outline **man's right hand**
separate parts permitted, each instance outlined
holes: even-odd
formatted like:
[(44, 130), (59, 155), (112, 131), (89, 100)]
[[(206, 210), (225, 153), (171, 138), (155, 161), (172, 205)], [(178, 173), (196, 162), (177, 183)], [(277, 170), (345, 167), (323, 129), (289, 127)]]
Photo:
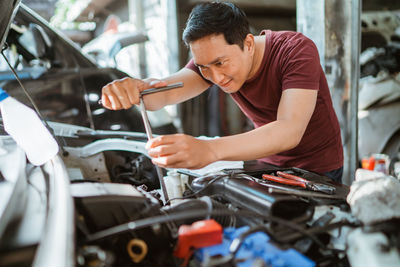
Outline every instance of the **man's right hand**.
[(167, 85), (166, 81), (161, 81), (154, 79), (149, 79), (143, 80), (131, 78), (126, 78), (116, 80), (106, 85), (102, 89), (102, 96), (101, 98), (102, 104), (105, 108), (114, 110), (125, 109), (129, 109), (132, 105), (139, 104), (139, 100), (140, 92), (147, 89), (152, 88), (162, 87)]

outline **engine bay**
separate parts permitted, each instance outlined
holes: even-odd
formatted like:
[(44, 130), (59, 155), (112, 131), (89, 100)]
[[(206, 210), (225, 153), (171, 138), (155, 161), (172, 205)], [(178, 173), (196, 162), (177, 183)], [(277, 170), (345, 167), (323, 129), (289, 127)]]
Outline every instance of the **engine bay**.
[[(242, 169), (226, 169), (206, 174), (199, 174), (186, 170), (163, 170), (169, 200), (164, 199), (158, 183), (156, 171), (149, 158), (142, 152), (117, 151), (115, 146), (102, 152), (109, 177), (102, 180), (97, 177), (71, 179), (71, 192), (76, 208), (77, 259), (80, 266), (309, 266), (362, 266), (366, 261), (364, 254), (372, 255), (370, 260), (380, 262), (385, 257), (391, 256), (394, 263), (399, 256), (399, 243), (398, 216), (394, 214), (368, 222), (354, 215), (348, 198), (351, 187), (333, 182), (329, 178), (298, 168), (282, 168), (257, 161), (245, 162)], [(334, 192), (329, 194), (277, 183), (263, 179), (263, 175), (275, 175), (280, 172), (293, 174), (311, 181), (334, 187)], [(376, 252), (376, 244), (369, 248), (363, 247), (362, 237), (368, 239), (377, 234), (381, 235), (386, 251), (381, 255)], [(96, 142), (116, 141), (115, 136), (95, 137), (91, 134), (91, 146)], [(125, 137), (121, 142), (140, 142), (138, 138)], [(372, 206), (363, 207), (358, 200), (359, 209), (368, 209)], [(75, 134), (88, 137), (88, 133), (78, 132)], [(144, 151), (136, 146), (135, 151)], [(391, 208), (383, 205), (381, 209)], [(395, 184), (400, 182), (393, 178)]]
[[(3, 162), (1, 172), (4, 178), (0, 184), (0, 190), (4, 190), (11, 179), (10, 172), (18, 169), (20, 174), (11, 199), (3, 202), (0, 224), (2, 239), (0, 243), (0, 259), (4, 266), (18, 266), (26, 264), (34, 266), (49, 266), (47, 257), (55, 257), (53, 262), (60, 262), (61, 258), (53, 249), (65, 249), (68, 253), (64, 256), (76, 266), (378, 266), (384, 262), (386, 266), (398, 266), (400, 243), (399, 219), (400, 215), (400, 180), (388, 175), (364, 170), (357, 170), (355, 182), (350, 186), (336, 183), (324, 176), (297, 168), (284, 168), (256, 161), (245, 162), (239, 169), (222, 164), (220, 170), (204, 171), (173, 169), (162, 169), (168, 194), (166, 199), (161, 190), (155, 168), (145, 150), (146, 137), (143, 133), (102, 131), (57, 123), (49, 123), (61, 141), (60, 169), (65, 175), (65, 181), (55, 189), (62, 180), (57, 173), (56, 162), (50, 162), (54, 166), (34, 167), (25, 161), (24, 153), (19, 150), (19, 160), (12, 159), (8, 145), (13, 140), (3, 141), (6, 153), (0, 156), (0, 160), (19, 162), (20, 168), (3, 169), (12, 164)], [(305, 188), (277, 183), (265, 178), (276, 177), (283, 173), (294, 175), (325, 186), (331, 191), (315, 191)], [(61, 196), (70, 204), (71, 220), (61, 214), (63, 201), (59, 200)], [(20, 235), (27, 232), (35, 233), (36, 237), (25, 241), (18, 240)], [(22, 197), (23, 191), (28, 189), (41, 196), (30, 199), (30, 195)], [(31, 213), (22, 204), (37, 206)], [(69, 237), (72, 242), (70, 247), (61, 245)], [(56, 243), (44, 245), (46, 237), (52, 239)], [(33, 218), (37, 218), (35, 228), (42, 231), (33, 231)], [(5, 216), (7, 210), (14, 213), (13, 218)], [(14, 255), (26, 255), (19, 258)]]

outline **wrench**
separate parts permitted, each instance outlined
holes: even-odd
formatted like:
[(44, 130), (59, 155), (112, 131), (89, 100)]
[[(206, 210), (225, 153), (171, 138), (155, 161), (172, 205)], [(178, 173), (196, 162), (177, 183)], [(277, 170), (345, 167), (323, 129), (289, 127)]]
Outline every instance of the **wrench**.
[[(141, 92), (139, 99), (140, 101), (139, 107), (141, 112), (142, 118), (145, 128), (146, 134), (149, 141), (153, 138), (151, 127), (148, 118), (145, 106), (143, 99), (143, 96), (149, 94), (164, 91), (183, 86), (183, 83), (177, 83), (165, 87), (148, 89)], [(165, 183), (163, 179), (163, 174), (161, 169), (159, 166), (155, 165), (156, 170), (158, 178), (160, 183), (160, 187), (162, 192), (162, 196), (165, 202), (163, 203), (165, 203), (169, 200), (168, 196)]]
[[(140, 96), (140, 109), (145, 128), (146, 134), (149, 141), (153, 138), (151, 127), (148, 118), (144, 103), (143, 98), (144, 97)], [(165, 204), (167, 200), (168, 202), (168, 196), (164, 180), (163, 179), (163, 174), (161, 168), (157, 165), (155, 165), (156, 170), (158, 178), (160, 183), (160, 187), (162, 192), (162, 196), (164, 200)]]

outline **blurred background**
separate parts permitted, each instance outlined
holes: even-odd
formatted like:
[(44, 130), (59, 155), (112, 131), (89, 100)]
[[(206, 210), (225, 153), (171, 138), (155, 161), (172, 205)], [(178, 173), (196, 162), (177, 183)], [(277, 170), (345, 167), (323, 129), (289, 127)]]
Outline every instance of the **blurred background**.
[[(315, 42), (320, 53), (321, 64), (326, 74), (336, 112), (340, 123), (345, 154), (345, 168), (350, 165), (353, 170), (361, 163), (361, 158), (368, 157), (374, 153), (385, 153), (392, 157), (400, 150), (400, 45), (400, 0), (369, 0), (359, 1), (335, 0), (316, 1), (312, 0), (235, 0), (234, 3), (244, 10), (249, 19), (252, 33), (257, 35), (262, 29), (281, 30), (290, 30), (302, 32)], [(193, 0), (21, 0), (24, 4), (38, 13), (54, 27), (71, 39), (75, 44), (101, 68), (113, 68), (122, 71), (122, 75), (143, 78), (149, 77), (162, 78), (184, 67), (190, 58), (189, 51), (180, 39), (188, 16), (194, 5), (205, 1)], [(165, 107), (178, 131), (193, 135), (221, 136), (244, 132), (253, 127), (233, 102), (231, 98), (216, 87), (212, 87), (200, 96), (179, 105)], [(115, 130), (124, 129), (121, 123), (107, 127)], [(93, 90), (101, 90), (101, 85), (93, 86)]]

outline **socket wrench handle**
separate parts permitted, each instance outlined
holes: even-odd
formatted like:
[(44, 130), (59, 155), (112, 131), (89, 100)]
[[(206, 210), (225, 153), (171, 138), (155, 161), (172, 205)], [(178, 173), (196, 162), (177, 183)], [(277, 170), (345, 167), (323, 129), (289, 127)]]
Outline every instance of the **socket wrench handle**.
[[(148, 118), (143, 99), (142, 95), (140, 98), (140, 109), (145, 128), (146, 134), (149, 141), (153, 138), (151, 127)], [(156, 170), (159, 181), (163, 199), (165, 204), (169, 199), (165, 183), (163, 179), (163, 174), (161, 169), (159, 166), (155, 165)]]
[[(140, 97), (144, 96), (145, 95), (151, 94), (159, 92), (161, 92), (177, 88), (182, 87), (183, 87), (183, 82), (179, 82), (177, 83), (171, 84), (167, 86), (157, 88), (153, 88), (147, 89), (141, 92), (140, 93)], [(102, 99), (98, 100), (98, 104), (102, 104)]]
[(153, 88), (147, 89), (141, 92), (140, 91), (140, 96), (142, 96), (154, 93), (161, 92), (177, 88), (182, 87), (183, 87), (183, 82), (179, 82), (177, 83), (171, 84), (167, 86), (157, 88)]

